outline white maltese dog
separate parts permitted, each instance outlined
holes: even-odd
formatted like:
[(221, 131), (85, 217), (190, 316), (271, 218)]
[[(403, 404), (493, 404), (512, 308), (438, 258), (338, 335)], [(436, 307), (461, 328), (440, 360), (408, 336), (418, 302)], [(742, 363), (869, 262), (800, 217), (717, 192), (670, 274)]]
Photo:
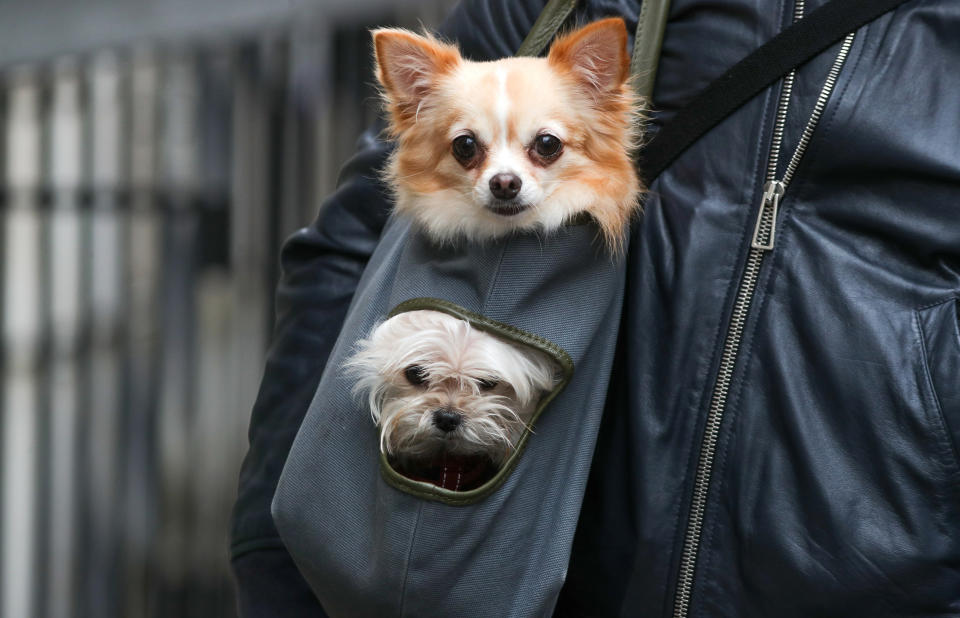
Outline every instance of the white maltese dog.
[(358, 342), (356, 351), (345, 366), (357, 381), (353, 391), (366, 399), (374, 421), (381, 429), (380, 446), (396, 470), (407, 477), (459, 492), (479, 487), (493, 476), (512, 451), (532, 417), (541, 397), (557, 385), (559, 372), (555, 363), (541, 351), (501, 340), (463, 321), (438, 311), (420, 310), (401, 313), (378, 325), (367, 338)]

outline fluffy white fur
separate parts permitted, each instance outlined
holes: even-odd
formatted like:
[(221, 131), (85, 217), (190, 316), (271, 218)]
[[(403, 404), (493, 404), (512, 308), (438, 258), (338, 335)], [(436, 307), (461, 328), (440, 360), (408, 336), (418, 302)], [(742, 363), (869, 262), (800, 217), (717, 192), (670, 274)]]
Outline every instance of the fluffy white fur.
[[(529, 422), (540, 398), (556, 385), (556, 366), (545, 354), (503, 341), (445, 313), (425, 310), (401, 313), (378, 325), (367, 338), (360, 341), (345, 367), (356, 380), (355, 393), (366, 401), (374, 421), (381, 429), (381, 449), (389, 455), (402, 459), (427, 459), (442, 453), (461, 455), (485, 454), (498, 466), (513, 450), (516, 442)], [(433, 413), (439, 409), (447, 409), (462, 414), (461, 424), (452, 432), (445, 432), (434, 426)], [(426, 375), (426, 384), (411, 384), (404, 372), (411, 366), (421, 367)], [(493, 388), (484, 388), (483, 380), (497, 383)]]

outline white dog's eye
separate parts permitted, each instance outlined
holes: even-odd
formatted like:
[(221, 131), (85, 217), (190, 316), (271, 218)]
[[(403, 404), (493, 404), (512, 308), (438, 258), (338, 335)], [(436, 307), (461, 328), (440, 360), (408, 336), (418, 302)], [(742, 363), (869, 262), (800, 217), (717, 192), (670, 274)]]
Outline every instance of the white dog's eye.
[(417, 365), (407, 367), (404, 373), (406, 379), (413, 385), (420, 386), (426, 383), (427, 379), (427, 373), (423, 368)]
[(497, 380), (477, 379), (478, 385), (481, 390), (487, 390), (485, 391), (491, 390), (499, 384)]

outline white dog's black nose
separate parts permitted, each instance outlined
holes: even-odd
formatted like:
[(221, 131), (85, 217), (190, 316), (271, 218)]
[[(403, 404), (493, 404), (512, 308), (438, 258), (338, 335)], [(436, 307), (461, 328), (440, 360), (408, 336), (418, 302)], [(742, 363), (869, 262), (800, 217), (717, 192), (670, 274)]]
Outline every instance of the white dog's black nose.
[(522, 181), (517, 175), (510, 173), (500, 173), (493, 176), (489, 182), (490, 191), (497, 199), (506, 200), (513, 199), (519, 192), (522, 185)]
[(442, 431), (447, 432), (453, 431), (461, 424), (462, 416), (458, 413), (448, 409), (438, 409), (433, 412), (433, 421), (436, 427)]

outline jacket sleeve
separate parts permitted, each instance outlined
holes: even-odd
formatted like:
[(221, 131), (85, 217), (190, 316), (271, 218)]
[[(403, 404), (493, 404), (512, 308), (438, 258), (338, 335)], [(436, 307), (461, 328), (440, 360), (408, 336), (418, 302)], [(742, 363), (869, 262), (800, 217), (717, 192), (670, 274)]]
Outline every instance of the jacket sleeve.
[[(278, 536), (270, 514), (271, 501), (291, 444), (312, 398), (362, 272), (377, 243), (389, 212), (388, 194), (376, 174), (388, 156), (389, 146), (377, 138), (377, 126), (361, 137), (359, 152), (343, 167), (337, 191), (326, 200), (313, 224), (294, 233), (284, 244), (281, 253), (282, 276), (276, 293), (277, 321), (260, 389), (252, 412), (249, 431), (249, 449), (242, 465), (231, 530), (231, 560), (237, 588), (240, 615), (246, 618), (265, 616), (324, 616), (323, 611), (295, 567)], [(544, 6), (546, 0), (474, 0), (458, 4), (440, 29), (442, 37), (458, 42), (466, 58), (482, 60), (512, 55)]]

